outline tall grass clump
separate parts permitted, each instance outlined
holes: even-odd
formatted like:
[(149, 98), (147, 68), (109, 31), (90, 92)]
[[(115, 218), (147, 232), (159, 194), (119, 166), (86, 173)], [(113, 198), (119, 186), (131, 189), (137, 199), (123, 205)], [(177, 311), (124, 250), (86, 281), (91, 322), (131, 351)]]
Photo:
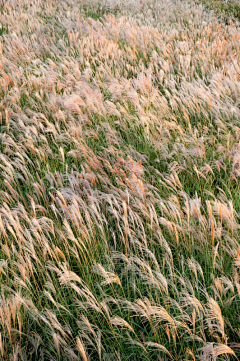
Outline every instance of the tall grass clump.
[(8, 0), (0, 9), (0, 297), (0, 360), (44, 361), (179, 360), (205, 361), (236, 360), (240, 357), (240, 106), (240, 24), (236, 16), (226, 23), (225, 10), (217, 10), (189, 0)]

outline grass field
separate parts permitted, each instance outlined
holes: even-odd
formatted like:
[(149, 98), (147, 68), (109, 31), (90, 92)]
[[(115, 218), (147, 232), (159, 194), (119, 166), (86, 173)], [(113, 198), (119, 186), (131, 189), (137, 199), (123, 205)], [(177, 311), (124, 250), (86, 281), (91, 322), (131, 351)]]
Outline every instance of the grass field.
[(240, 140), (240, 24), (238, 1), (148, 0), (9, 0), (0, 9), (0, 299), (0, 361), (75, 361), (138, 361), (196, 360), (204, 361), (237, 360), (240, 356)]

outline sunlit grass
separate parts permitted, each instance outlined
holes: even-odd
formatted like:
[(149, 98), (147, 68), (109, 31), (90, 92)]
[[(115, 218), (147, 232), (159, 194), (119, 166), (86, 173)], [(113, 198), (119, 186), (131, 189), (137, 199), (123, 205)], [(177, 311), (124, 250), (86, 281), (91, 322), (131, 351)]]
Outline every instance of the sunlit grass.
[(238, 0), (202, 0), (202, 4), (210, 9), (211, 9), (215, 11), (219, 14), (224, 16), (225, 20), (227, 22), (233, 17), (238, 18), (236, 19), (240, 20), (240, 5)]
[[(236, 2), (212, 2), (145, 0), (82, 0), (25, 0), (17, 1), (10, 0), (1, 8), (0, 27), (0, 251), (0, 360), (129, 360), (217, 360), (234, 360), (240, 357), (239, 280), (240, 254), (239, 229), (240, 205), (239, 190), (240, 160), (239, 93), (240, 36)], [(231, 16), (227, 22), (226, 15), (231, 6)]]

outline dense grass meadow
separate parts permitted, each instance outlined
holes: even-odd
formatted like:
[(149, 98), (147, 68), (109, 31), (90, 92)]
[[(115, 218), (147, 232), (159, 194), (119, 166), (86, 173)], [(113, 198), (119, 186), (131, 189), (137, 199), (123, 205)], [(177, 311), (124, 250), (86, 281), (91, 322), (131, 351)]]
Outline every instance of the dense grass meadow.
[(239, 1), (202, 0), (8, 0), (0, 8), (0, 361), (7, 361), (215, 361), (240, 359), (240, 40), (240, 14)]

